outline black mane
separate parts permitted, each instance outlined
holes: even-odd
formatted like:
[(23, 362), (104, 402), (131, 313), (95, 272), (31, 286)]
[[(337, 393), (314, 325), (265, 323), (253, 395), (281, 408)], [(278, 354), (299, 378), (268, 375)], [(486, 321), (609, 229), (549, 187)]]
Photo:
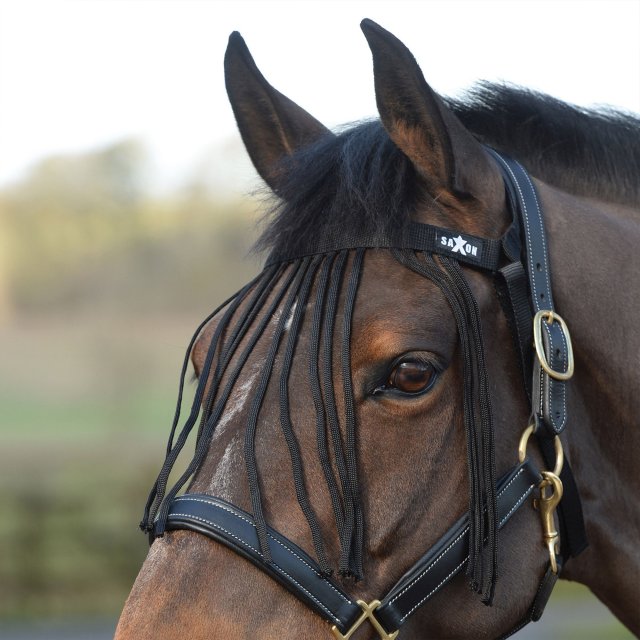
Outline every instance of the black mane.
[[(507, 85), (480, 83), (461, 100), (446, 99), (447, 104), (477, 139), (521, 161), (532, 174), (547, 183), (574, 194), (625, 204), (637, 204), (640, 200), (640, 120), (637, 116), (607, 107), (589, 110), (567, 104), (546, 95)], [(336, 237), (345, 234), (387, 235), (391, 231), (404, 229), (419, 198), (413, 165), (390, 139), (378, 120), (358, 124), (333, 136), (328, 136), (296, 154), (284, 164), (276, 201), (268, 213), (266, 226), (255, 248), (260, 251), (285, 248), (292, 253), (309, 244), (309, 238)]]
[(519, 160), (532, 174), (545, 182), (577, 195), (593, 197), (604, 201), (628, 204), (640, 203), (640, 117), (608, 107), (588, 109), (568, 104), (547, 95), (516, 87), (485, 82), (477, 85), (461, 100), (447, 100), (448, 105), (468, 129), (482, 142)]
[(312, 244), (316, 238), (342, 237), (346, 234), (385, 236), (393, 230), (401, 230), (409, 221), (416, 204), (416, 180), (413, 165), (389, 138), (380, 121), (376, 120), (358, 124), (334, 136), (329, 135), (285, 161), (281, 173), (284, 177), (278, 188), (277, 199), (266, 215), (266, 226), (256, 245), (258, 251), (286, 248), (287, 253), (295, 254)]

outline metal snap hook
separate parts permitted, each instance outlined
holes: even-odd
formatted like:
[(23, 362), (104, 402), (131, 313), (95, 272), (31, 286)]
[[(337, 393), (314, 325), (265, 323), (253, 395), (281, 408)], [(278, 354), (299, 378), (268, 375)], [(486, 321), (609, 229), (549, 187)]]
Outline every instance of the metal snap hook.
[(543, 540), (548, 549), (551, 568), (555, 575), (558, 571), (557, 559), (558, 547), (560, 539), (555, 526), (554, 515), (563, 495), (563, 485), (561, 480), (555, 473), (547, 471), (542, 472), (543, 479), (539, 486), (540, 496), (537, 502), (540, 513), (543, 531)]

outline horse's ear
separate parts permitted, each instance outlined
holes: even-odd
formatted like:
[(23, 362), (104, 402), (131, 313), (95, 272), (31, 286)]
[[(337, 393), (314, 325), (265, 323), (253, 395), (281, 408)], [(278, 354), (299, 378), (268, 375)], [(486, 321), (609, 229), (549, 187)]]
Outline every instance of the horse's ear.
[(303, 109), (271, 86), (258, 69), (242, 37), (237, 31), (230, 36), (225, 58), (225, 82), (232, 108), (245, 146), (257, 171), (273, 190), (277, 192), (278, 180), (278, 168), (282, 159), (319, 138), (331, 132)]
[(492, 171), (489, 160), (479, 144), (427, 83), (414, 57), (404, 44), (393, 35), (371, 20), (364, 19), (361, 26), (373, 54), (374, 74), (377, 103), (382, 122), (390, 137), (412, 162), (425, 181), (429, 191), (434, 195), (443, 189), (460, 196), (471, 195), (482, 198), (483, 186), (482, 168)]

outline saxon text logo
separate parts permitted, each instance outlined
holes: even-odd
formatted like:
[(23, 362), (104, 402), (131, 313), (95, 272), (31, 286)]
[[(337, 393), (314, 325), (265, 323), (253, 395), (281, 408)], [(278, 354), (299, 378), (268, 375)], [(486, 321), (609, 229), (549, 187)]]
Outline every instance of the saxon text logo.
[(444, 235), (440, 235), (440, 244), (448, 248), (454, 253), (459, 253), (463, 256), (467, 256), (478, 257), (478, 247), (472, 244), (460, 235), (456, 237), (448, 237)]

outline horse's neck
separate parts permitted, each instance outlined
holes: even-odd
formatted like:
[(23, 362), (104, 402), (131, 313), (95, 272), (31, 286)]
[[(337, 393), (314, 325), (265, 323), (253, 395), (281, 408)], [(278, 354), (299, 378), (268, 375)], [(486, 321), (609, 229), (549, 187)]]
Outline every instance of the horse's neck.
[(576, 375), (568, 384), (569, 401), (566, 434), (570, 459), (582, 497), (590, 548), (566, 567), (568, 576), (588, 585), (634, 633), (640, 634), (640, 613), (636, 607), (640, 597), (640, 556), (637, 547), (640, 536), (640, 469), (636, 462), (640, 452), (640, 299), (637, 295), (640, 272), (640, 209), (593, 203), (551, 191), (544, 196), (549, 237), (554, 294), (557, 308), (570, 327), (576, 358)]

